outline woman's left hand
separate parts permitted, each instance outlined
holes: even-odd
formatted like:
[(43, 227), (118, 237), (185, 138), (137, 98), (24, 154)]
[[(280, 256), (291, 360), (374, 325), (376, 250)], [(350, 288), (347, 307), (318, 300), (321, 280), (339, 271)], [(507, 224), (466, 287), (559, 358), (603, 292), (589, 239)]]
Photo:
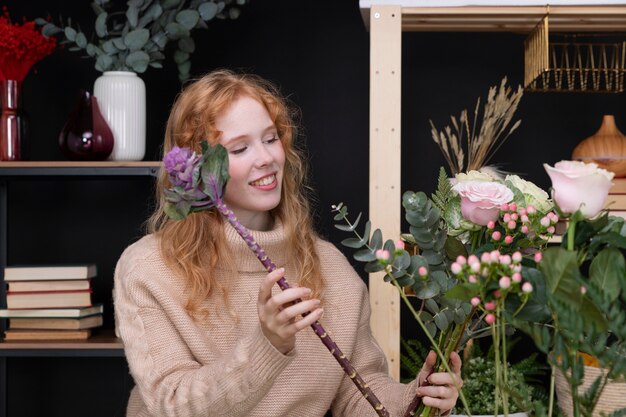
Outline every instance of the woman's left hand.
[[(459, 394), (458, 390), (462, 387), (463, 383), (461, 376), (461, 359), (457, 353), (453, 352), (450, 357), (450, 367), (452, 371), (452, 375), (446, 372), (436, 373), (431, 373), (435, 367), (437, 356), (432, 350), (428, 355), (418, 376), (419, 382), (419, 386), (416, 391), (417, 395), (422, 396), (423, 404), (440, 410), (444, 412), (450, 411), (456, 404)], [(425, 381), (428, 381), (429, 386), (423, 386)]]

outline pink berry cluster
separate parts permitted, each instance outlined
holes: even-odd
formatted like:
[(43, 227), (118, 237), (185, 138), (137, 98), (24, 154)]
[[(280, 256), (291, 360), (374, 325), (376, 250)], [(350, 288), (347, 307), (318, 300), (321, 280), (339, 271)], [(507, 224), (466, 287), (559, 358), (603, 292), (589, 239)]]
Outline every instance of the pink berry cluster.
[(527, 299), (534, 289), (529, 281), (524, 282), (522, 276), (522, 254), (518, 250), (511, 255), (502, 253), (496, 249), (490, 252), (483, 252), (481, 256), (472, 255), (468, 257), (460, 256), (451, 265), (451, 271), (460, 281), (479, 285), (479, 294), (473, 297), (469, 302), (474, 306), (485, 312), (485, 322), (490, 325), (495, 323), (498, 309), (504, 306), (504, 301), (509, 294), (516, 293), (523, 299)]
[(405, 243), (401, 240), (397, 240), (394, 242), (395, 250), (392, 254), (389, 250), (383, 249), (379, 249), (375, 251), (375, 256), (379, 263), (386, 265), (392, 262), (395, 256), (400, 256), (405, 247)]
[(534, 206), (530, 205), (526, 207), (518, 207), (516, 203), (505, 203), (500, 208), (500, 218), (497, 222), (491, 221), (487, 224), (489, 238), (496, 248), (502, 249), (506, 247), (510, 247), (517, 239), (523, 239), (534, 240), (544, 236), (548, 238), (555, 233), (555, 226), (559, 219), (558, 215), (554, 212), (550, 212), (544, 215), (537, 210)]

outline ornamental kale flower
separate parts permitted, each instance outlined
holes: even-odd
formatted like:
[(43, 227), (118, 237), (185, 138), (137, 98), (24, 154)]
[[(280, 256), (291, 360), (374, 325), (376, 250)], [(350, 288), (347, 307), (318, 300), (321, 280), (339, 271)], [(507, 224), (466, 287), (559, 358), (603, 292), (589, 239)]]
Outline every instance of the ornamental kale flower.
[(187, 191), (191, 190), (197, 183), (199, 176), (199, 166), (198, 162), (200, 158), (198, 155), (189, 148), (180, 148), (175, 145), (169, 153), (164, 158), (164, 162), (165, 168), (169, 175), (170, 180), (174, 186), (179, 186), (183, 188)]
[(165, 170), (173, 187), (165, 190), (165, 195), (167, 202), (165, 209), (166, 213), (171, 217), (175, 219), (181, 219), (187, 216), (191, 212), (211, 208), (213, 203), (204, 190), (205, 186), (201, 178), (200, 169), (205, 159), (198, 155), (189, 148), (181, 148), (174, 146), (163, 158)]

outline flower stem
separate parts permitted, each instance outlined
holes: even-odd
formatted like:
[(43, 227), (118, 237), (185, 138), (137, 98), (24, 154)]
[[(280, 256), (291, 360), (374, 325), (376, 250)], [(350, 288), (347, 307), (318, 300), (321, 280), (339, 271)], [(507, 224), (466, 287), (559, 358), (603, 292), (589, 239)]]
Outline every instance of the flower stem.
[(575, 237), (576, 221), (572, 219), (571, 218), (568, 227), (567, 235), (568, 237), (567, 244), (567, 248), (570, 252), (574, 250)]
[[(317, 321), (311, 325), (311, 327), (342, 368), (347, 376), (351, 379), (363, 396), (371, 405), (379, 416), (384, 417), (389, 417), (390, 415), (380, 401), (358, 373), (351, 363), (343, 353), (318, 321)], [(234, 214), (220, 198), (215, 203), (216, 208), (226, 219), (243, 239), (251, 250), (252, 250), (268, 272), (274, 271), (276, 266), (257, 243), (247, 228), (240, 223)], [(283, 277), (277, 283), (282, 290), (290, 288), (289, 284)], [(302, 316), (306, 316), (310, 313), (303, 313)], [(301, 301), (299, 298), (296, 303)]]
[(552, 417), (553, 411), (554, 402), (555, 384), (555, 379), (556, 367), (553, 365), (551, 365), (550, 386), (548, 410), (548, 416), (546, 417)]
[[(393, 275), (389, 274), (392, 282), (398, 290), (403, 301), (418, 323), (418, 324), (426, 335), (441, 361), (441, 365), (450, 375), (454, 375), (448, 363), (451, 350), (447, 357), (443, 353), (438, 345), (435, 341), (411, 303)], [(459, 393), (460, 398), (463, 404), (466, 414), (471, 417), (471, 415), (467, 401), (455, 377), (453, 379), (455, 387)], [(404, 416), (406, 417), (415, 415), (414, 410), (421, 404), (421, 397), (418, 397), (413, 400)]]

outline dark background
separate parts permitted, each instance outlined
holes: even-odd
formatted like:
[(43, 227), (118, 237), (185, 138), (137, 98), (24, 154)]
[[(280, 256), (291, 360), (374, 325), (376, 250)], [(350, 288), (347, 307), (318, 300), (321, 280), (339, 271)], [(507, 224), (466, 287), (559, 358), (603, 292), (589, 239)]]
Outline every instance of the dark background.
[[(192, 56), (192, 77), (222, 67), (256, 73), (275, 82), (301, 110), (302, 140), (309, 154), (317, 225), (321, 234), (337, 244), (345, 236), (333, 228), (329, 205), (342, 201), (349, 205), (353, 214), (368, 211), (369, 39), (356, 0), (308, 2), (288, 0), (252, 0), (236, 21), (213, 21), (209, 29), (194, 32), (197, 49)], [(52, 178), (43, 180), (19, 180), (9, 183), (9, 234), (8, 263), (68, 263), (97, 262), (100, 272), (95, 284), (95, 300), (106, 303), (105, 327), (112, 328), (111, 286), (114, 264), (124, 248), (143, 234), (142, 224), (152, 209), (152, 181), (148, 179), (81, 180)], [(402, 190), (434, 191), (437, 171), (445, 162), (430, 136), (429, 118), (440, 128), (466, 108), (472, 111), (479, 96), (484, 100), (489, 87), (497, 85), (505, 75), (513, 87), (523, 81), (523, 36), (509, 33), (407, 33), (403, 35), (402, 146)], [(123, 358), (9, 358), (8, 363), (8, 416), (122, 416), (132, 382)], [(618, 126), (626, 128), (626, 115), (623, 94), (548, 94), (526, 93), (516, 114), (523, 124), (500, 149), (491, 162), (519, 174), (547, 189), (550, 182), (541, 165), (569, 158), (575, 145), (598, 130), (603, 114), (615, 114)], [(82, 88), (91, 91), (98, 72), (93, 68), (94, 60), (81, 58), (81, 53), (61, 50), (38, 63), (23, 84), (23, 105), (30, 115), (31, 160), (63, 160), (56, 139)], [(174, 64), (169, 55), (164, 69), (149, 69), (143, 76), (147, 91), (147, 160), (160, 160), (160, 146), (170, 106), (181, 87)], [(87, 1), (48, 0), (4, 0), (14, 21), (39, 17), (71, 17), (89, 34), (95, 18)]]

